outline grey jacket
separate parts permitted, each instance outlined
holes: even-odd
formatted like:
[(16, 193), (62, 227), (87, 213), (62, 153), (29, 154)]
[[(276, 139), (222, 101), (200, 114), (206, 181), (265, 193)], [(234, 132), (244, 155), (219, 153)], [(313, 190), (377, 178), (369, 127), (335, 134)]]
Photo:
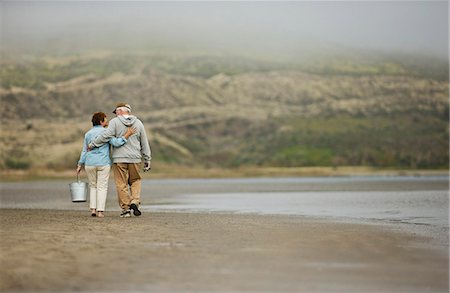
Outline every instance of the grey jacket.
[(113, 163), (141, 163), (143, 157), (145, 162), (151, 162), (151, 151), (143, 123), (135, 116), (130, 115), (126, 117), (122, 116), (118, 116), (110, 120), (108, 128), (91, 141), (90, 146), (98, 147), (108, 142), (113, 137), (122, 137), (128, 129), (126, 128), (131, 126), (136, 128), (136, 133), (129, 137), (125, 145), (118, 148), (114, 147), (112, 149), (112, 155)]

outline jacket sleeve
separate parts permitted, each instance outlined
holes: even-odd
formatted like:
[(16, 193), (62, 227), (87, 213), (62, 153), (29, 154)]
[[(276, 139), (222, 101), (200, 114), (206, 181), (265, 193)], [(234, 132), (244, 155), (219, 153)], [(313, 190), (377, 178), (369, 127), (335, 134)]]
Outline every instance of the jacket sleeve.
[(145, 161), (151, 161), (152, 157), (151, 156), (151, 151), (149, 143), (147, 137), (145, 129), (142, 123), (141, 133), (140, 131), (140, 136), (141, 152)]
[(87, 136), (85, 135), (83, 142), (82, 152), (81, 153), (80, 158), (78, 162), (78, 164), (83, 165), (81, 164), (85, 164), (87, 149), (88, 140), (87, 142)]
[(90, 142), (89, 146), (92, 147), (99, 147), (103, 145), (104, 144), (109, 142), (111, 138), (115, 137), (116, 124), (115, 123), (111, 121), (106, 130), (102, 132), (98, 135)]
[(120, 138), (114, 137), (112, 137), (109, 142), (110, 146), (111, 144), (112, 146), (117, 148), (123, 146), (127, 141), (128, 140), (123, 137), (118, 137)]

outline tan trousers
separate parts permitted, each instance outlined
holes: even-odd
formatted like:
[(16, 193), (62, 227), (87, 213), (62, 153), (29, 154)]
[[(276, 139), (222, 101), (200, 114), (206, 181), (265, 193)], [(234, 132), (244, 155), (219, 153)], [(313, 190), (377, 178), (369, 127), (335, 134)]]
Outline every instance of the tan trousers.
[[(139, 173), (140, 164), (136, 163), (114, 163), (113, 168), (119, 204), (122, 210), (128, 210), (131, 204), (133, 203), (139, 206), (140, 202), (141, 184), (141, 177)], [(130, 193), (128, 187), (130, 185)]]
[(85, 166), (86, 174), (89, 182), (90, 192), (90, 208), (99, 211), (104, 211), (106, 202), (107, 195), (108, 183), (110, 172), (110, 165), (104, 166)]

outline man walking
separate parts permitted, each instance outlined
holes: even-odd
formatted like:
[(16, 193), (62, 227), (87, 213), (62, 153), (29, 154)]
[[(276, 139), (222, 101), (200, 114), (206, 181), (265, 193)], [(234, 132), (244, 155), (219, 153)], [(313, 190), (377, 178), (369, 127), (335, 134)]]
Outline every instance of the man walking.
[[(120, 217), (130, 217), (132, 209), (135, 216), (140, 216), (142, 211), (139, 211), (141, 187), (141, 177), (139, 171), (142, 158), (144, 159), (144, 172), (149, 171), (151, 167), (151, 151), (143, 123), (135, 116), (131, 114), (131, 105), (124, 103), (118, 103), (113, 113), (117, 116), (110, 120), (108, 128), (93, 140), (89, 146), (91, 148), (100, 146), (108, 142), (111, 138), (123, 136), (129, 127), (135, 128), (136, 133), (128, 138), (126, 144), (119, 148), (112, 147), (113, 170), (119, 203), (122, 210)], [(128, 187), (130, 185), (130, 193)]]

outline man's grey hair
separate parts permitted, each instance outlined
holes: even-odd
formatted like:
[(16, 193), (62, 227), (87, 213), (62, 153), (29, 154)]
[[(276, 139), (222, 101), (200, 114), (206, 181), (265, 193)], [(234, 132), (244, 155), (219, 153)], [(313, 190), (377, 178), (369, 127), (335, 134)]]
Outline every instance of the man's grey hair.
[(131, 109), (127, 107), (119, 107), (115, 110), (125, 111), (129, 113), (131, 113)]

